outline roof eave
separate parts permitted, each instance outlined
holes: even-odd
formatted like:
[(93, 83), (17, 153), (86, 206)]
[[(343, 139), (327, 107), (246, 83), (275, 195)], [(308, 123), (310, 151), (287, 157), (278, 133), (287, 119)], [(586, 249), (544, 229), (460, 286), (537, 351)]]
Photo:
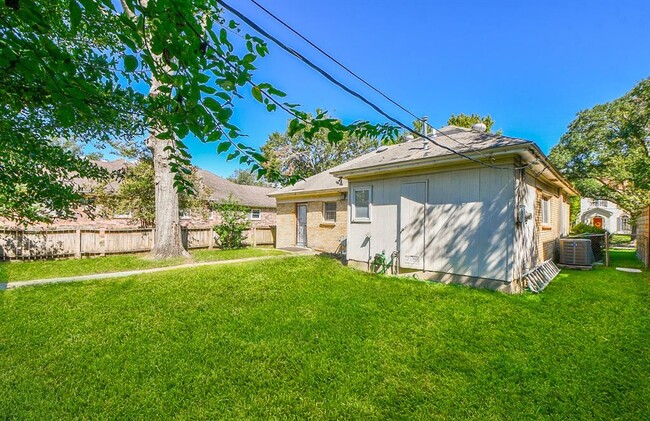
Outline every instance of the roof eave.
[[(580, 194), (575, 188), (559, 171), (548, 159), (546, 156), (536, 144), (532, 143), (531, 145), (538, 157), (539, 160), (541, 158), (543, 167), (544, 167), (551, 171), (556, 180), (562, 185), (562, 187), (569, 196), (580, 196)], [(546, 177), (549, 181), (553, 182), (555, 181)]]
[(331, 194), (338, 193), (347, 192), (348, 190), (347, 186), (341, 186), (341, 187), (322, 189), (303, 190), (286, 192), (276, 192), (267, 194), (267, 196), (276, 198), (286, 197), (307, 196), (311, 196), (321, 194)]

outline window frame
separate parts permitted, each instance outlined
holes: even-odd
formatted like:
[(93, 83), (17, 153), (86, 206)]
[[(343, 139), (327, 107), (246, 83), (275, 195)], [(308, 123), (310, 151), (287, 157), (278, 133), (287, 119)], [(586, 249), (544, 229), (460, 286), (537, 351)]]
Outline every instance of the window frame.
[(179, 212), (179, 216), (181, 220), (187, 220), (192, 219), (192, 213), (191, 209), (180, 209)]
[[(257, 220), (261, 220), (261, 216), (262, 214), (261, 209), (257, 208), (254, 209), (252, 208), (249, 213), (249, 219), (257, 221)], [(257, 212), (257, 217), (254, 217), (254, 213)]]
[(126, 213), (113, 213), (112, 215), (112, 219), (132, 219), (133, 217), (133, 213), (134, 212), (130, 211)]
[(552, 222), (551, 197), (542, 197), (541, 202), (541, 224), (544, 226), (551, 226)]
[[(336, 216), (338, 208), (337, 203), (338, 202), (332, 201), (325, 201), (327, 202), (323, 202), (322, 215), (322, 219), (324, 223), (336, 223)], [(328, 219), (327, 217), (327, 213), (329, 212), (333, 212), (334, 219)], [(334, 205), (334, 209), (332, 210), (327, 211), (327, 205)]]
[(626, 215), (621, 215), (619, 218), (620, 226), (619, 231), (631, 231), (632, 227), (630, 223), (630, 217)]
[[(358, 186), (351, 189), (352, 200), (351, 201), (351, 222), (371, 222), (372, 218), (372, 185), (367, 185), (365, 186)], [(356, 191), (363, 191), (368, 190), (368, 206), (367, 204), (368, 212), (368, 217), (357, 217), (356, 214), (357, 205), (356, 202)]]

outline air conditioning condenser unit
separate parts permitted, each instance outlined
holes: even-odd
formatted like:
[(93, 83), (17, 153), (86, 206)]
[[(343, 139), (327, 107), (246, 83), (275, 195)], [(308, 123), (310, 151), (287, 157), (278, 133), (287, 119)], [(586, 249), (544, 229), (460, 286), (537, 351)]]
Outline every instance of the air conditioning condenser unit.
[(560, 264), (568, 266), (585, 267), (591, 267), (593, 263), (594, 258), (590, 239), (563, 238), (565, 239), (560, 239)]

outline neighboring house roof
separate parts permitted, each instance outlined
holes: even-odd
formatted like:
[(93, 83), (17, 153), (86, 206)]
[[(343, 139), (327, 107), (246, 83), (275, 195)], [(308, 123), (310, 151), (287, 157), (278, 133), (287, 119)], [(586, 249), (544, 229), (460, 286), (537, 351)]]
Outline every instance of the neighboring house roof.
[(198, 175), (202, 180), (212, 191), (210, 198), (211, 200), (218, 201), (226, 199), (231, 195), (235, 198), (242, 204), (251, 207), (272, 208), (276, 208), (276, 202), (274, 198), (268, 196), (268, 194), (277, 191), (277, 189), (266, 187), (243, 185), (237, 184), (214, 174), (206, 170), (198, 168)]
[[(94, 160), (93, 163), (100, 167), (105, 169), (111, 173), (124, 169), (131, 164), (130, 162), (120, 158), (112, 161), (102, 160)], [(86, 178), (76, 178), (71, 181), (79, 186), (80, 186), (85, 193), (90, 193), (97, 183), (95, 180)], [(111, 193), (117, 191), (119, 183), (116, 179), (107, 184), (106, 189)]]
[[(231, 195), (235, 198), (242, 204), (249, 207), (272, 208), (276, 207), (275, 199), (267, 196), (270, 193), (276, 191), (274, 188), (244, 185), (239, 185), (201, 168), (197, 168), (198, 176), (212, 192), (210, 196), (210, 200), (219, 201), (227, 198)], [(111, 161), (93, 161), (99, 166), (106, 169), (111, 172), (121, 170), (133, 164), (123, 159), (119, 159)], [(95, 184), (94, 180), (83, 178), (73, 180), (79, 185), (82, 186), (83, 190), (89, 192)], [(119, 181), (113, 181), (108, 184), (108, 189), (112, 192), (117, 191), (119, 185)]]

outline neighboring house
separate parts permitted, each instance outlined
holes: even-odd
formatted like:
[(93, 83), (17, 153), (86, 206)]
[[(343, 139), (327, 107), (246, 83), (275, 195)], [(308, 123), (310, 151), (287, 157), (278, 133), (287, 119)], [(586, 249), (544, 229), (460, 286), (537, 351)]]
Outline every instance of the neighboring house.
[(580, 207), (580, 212), (578, 216), (577, 221), (594, 226), (595, 227), (604, 229), (611, 233), (626, 234), (630, 234), (632, 231), (629, 214), (623, 210), (615, 203), (607, 200), (587, 198), (581, 198)]
[[(216, 175), (206, 170), (198, 169), (198, 176), (211, 191), (210, 202), (216, 203), (231, 196), (250, 209), (249, 218), (253, 227), (266, 227), (275, 225), (276, 213), (275, 200), (267, 195), (277, 190), (272, 188), (242, 185), (237, 184)], [(39, 224), (35, 226), (47, 226), (51, 228), (118, 228), (137, 227), (139, 222), (131, 217), (131, 213), (117, 214), (106, 217), (100, 216), (101, 212), (96, 212), (97, 216), (93, 219), (80, 210), (74, 219), (57, 221), (53, 224)], [(219, 222), (218, 213), (214, 211), (197, 214), (181, 210), (181, 226), (199, 226), (214, 225)], [(111, 161), (95, 161), (98, 165), (112, 172), (125, 169), (130, 163), (122, 158)], [(75, 180), (88, 195), (88, 199), (92, 200), (91, 192), (95, 184), (93, 180), (85, 179)], [(108, 184), (107, 188), (109, 192), (117, 192), (120, 183), (115, 181)], [(10, 226), (14, 224), (0, 218), (0, 226)]]
[[(244, 185), (237, 184), (216, 175), (206, 170), (198, 169), (198, 176), (212, 192), (210, 196), (210, 201), (217, 203), (228, 198), (230, 195), (243, 205), (250, 208), (249, 220), (251, 221), (252, 226), (276, 226), (276, 200), (268, 195), (278, 190), (276, 188)], [(209, 217), (209, 222), (214, 223), (218, 218), (218, 213), (213, 211)]]
[[(534, 142), (450, 126), (440, 130), (455, 139), (456, 143), (439, 133), (437, 141), (498, 168), (492, 168), (478, 164), (421, 139), (384, 147), (273, 194), (278, 201), (278, 245), (306, 245), (313, 248), (332, 245), (347, 224), (347, 260), (350, 265), (367, 269), (376, 253), (399, 251), (399, 265), (402, 271), (419, 271), (436, 280), (471, 284), (507, 291), (520, 290), (520, 276), (544, 261), (555, 257), (558, 239), (569, 232), (569, 197), (577, 195), (576, 190), (557, 172)], [(337, 219), (337, 231), (325, 237), (321, 207), (329, 200), (343, 202), (346, 184), (348, 214), (344, 222)], [(300, 222), (306, 206), (306, 219)]]

